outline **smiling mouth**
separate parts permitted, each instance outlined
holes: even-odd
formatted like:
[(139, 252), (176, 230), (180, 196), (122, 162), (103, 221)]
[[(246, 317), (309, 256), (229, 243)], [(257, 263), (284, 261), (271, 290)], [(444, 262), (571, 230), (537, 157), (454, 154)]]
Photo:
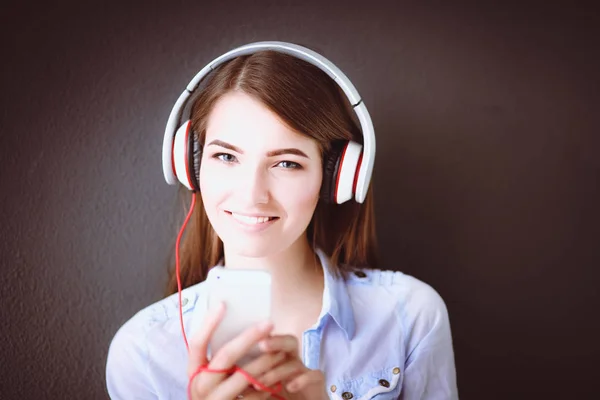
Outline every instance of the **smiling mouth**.
[(258, 225), (279, 219), (279, 217), (265, 216), (249, 216), (238, 214), (229, 211), (225, 211), (235, 219), (245, 224), (254, 225)]

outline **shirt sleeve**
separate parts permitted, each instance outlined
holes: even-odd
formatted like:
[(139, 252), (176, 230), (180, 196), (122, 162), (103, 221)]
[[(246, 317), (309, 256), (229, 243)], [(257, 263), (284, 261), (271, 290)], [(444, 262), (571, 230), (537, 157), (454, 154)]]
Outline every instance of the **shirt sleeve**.
[(458, 400), (458, 394), (452, 337), (447, 309), (443, 300), (433, 289), (429, 289), (425, 293), (420, 295), (419, 301), (422, 305), (421, 309), (414, 322), (405, 368), (403, 387), (399, 400)]
[(147, 373), (148, 358), (145, 346), (144, 334), (141, 332), (137, 333), (131, 330), (127, 324), (117, 332), (110, 345), (107, 359), (106, 372), (106, 381), (108, 393), (111, 400), (124, 400), (128, 399), (149, 400), (159, 399), (153, 388), (150, 378)]

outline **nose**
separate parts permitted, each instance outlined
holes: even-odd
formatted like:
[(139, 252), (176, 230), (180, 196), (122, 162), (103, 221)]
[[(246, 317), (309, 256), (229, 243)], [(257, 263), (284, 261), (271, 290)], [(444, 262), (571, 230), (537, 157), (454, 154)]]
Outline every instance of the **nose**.
[(268, 173), (265, 169), (258, 166), (254, 167), (246, 166), (245, 171), (240, 182), (240, 195), (246, 198), (250, 204), (265, 204), (269, 202), (270, 196), (270, 185)]

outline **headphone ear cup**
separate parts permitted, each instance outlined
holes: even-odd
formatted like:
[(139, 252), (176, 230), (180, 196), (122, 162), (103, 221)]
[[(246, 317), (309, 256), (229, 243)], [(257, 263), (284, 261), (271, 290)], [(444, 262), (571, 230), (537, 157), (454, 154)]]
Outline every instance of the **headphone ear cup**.
[(324, 164), (323, 183), (322, 187), (321, 198), (332, 204), (341, 204), (351, 199), (355, 196), (355, 191), (356, 181), (362, 160), (362, 145), (353, 141), (347, 141), (333, 147)]
[(324, 156), (323, 169), (323, 175), (320, 198), (324, 201), (331, 204), (336, 204), (336, 191), (338, 171), (343, 152), (345, 148), (346, 142), (338, 142), (333, 144), (331, 150)]
[(199, 191), (198, 183), (199, 179), (199, 163), (201, 154), (201, 150), (195, 137), (196, 136), (191, 128), (191, 121), (187, 120), (182, 126), (178, 128), (173, 141), (173, 149), (172, 157), (175, 175), (178, 181), (192, 191)]

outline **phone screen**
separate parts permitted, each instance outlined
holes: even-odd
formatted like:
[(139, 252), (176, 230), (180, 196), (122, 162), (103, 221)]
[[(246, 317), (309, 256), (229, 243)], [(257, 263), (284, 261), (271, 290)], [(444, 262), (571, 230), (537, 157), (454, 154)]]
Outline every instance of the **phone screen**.
[[(221, 267), (215, 267), (209, 271), (207, 279), (209, 286), (208, 307), (210, 311), (221, 302), (225, 303), (226, 308), (224, 317), (214, 333), (209, 344), (209, 356), (216, 354), (221, 347), (251, 326), (269, 319), (271, 315), (271, 276), (267, 271), (230, 269)], [(260, 354), (260, 350), (256, 346), (238, 364), (242, 365)]]

